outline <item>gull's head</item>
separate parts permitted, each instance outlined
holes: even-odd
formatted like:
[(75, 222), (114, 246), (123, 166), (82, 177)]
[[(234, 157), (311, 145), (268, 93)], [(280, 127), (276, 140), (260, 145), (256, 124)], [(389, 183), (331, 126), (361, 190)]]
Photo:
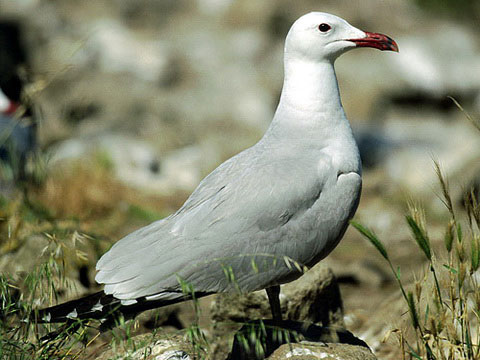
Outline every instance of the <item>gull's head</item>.
[(286, 55), (308, 59), (314, 61), (323, 61), (325, 60), (333, 62), (339, 55), (351, 49), (358, 47), (370, 47), (382, 50), (398, 51), (398, 47), (394, 40), (384, 34), (365, 32), (354, 27), (341, 18), (327, 13), (317, 12), (311, 12), (299, 18), (292, 26), (286, 38), (285, 51)]

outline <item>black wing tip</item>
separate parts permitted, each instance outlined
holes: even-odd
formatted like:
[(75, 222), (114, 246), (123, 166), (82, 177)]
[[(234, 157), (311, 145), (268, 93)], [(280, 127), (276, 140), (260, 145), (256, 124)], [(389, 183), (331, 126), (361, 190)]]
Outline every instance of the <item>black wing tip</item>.
[(55, 323), (72, 321), (85, 319), (89, 318), (94, 319), (99, 319), (114, 308), (120, 306), (120, 301), (112, 296), (101, 291), (78, 299), (73, 300), (47, 308), (35, 310), (31, 313), (33, 318), (37, 323)]

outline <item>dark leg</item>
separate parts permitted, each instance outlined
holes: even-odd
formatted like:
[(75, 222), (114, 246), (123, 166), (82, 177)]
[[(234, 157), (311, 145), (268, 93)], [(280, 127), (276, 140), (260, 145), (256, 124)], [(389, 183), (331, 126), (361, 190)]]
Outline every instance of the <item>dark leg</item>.
[(282, 316), (280, 302), (279, 296), (280, 292), (280, 287), (281, 286), (278, 285), (267, 288), (266, 289), (266, 290), (270, 305), (271, 309), (272, 315), (273, 320), (277, 321), (281, 321), (282, 320)]

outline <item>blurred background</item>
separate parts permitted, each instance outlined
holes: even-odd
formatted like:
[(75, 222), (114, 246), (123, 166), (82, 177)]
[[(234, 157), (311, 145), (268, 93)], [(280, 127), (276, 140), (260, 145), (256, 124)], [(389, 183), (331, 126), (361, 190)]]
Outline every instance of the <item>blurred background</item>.
[[(342, 56), (336, 64), (343, 103), (360, 146), (364, 169), (364, 191), (357, 218), (375, 230), (394, 249), (397, 263), (413, 269), (422, 262), (412, 254), (403, 218), (407, 201), (414, 199), (430, 211), (434, 235), (436, 219), (446, 213), (435, 193), (439, 191), (432, 160), (438, 160), (450, 183), (456, 206), (461, 204), (463, 188), (480, 188), (480, 135), (450, 97), (454, 98), (474, 119), (480, 116), (480, 2), (473, 0), (320, 0), (80, 0), (0, 0), (0, 89), (11, 104), (2, 110), (0, 129), (10, 136), (0, 136), (0, 170), (3, 219), (0, 223), (2, 246), (0, 266), (13, 274), (34, 265), (37, 256), (22, 258), (39, 250), (45, 240), (28, 241), (43, 232), (58, 233), (84, 232), (100, 242), (85, 249), (86, 257), (74, 264), (79, 293), (92, 291), (95, 259), (115, 240), (138, 227), (166, 215), (178, 208), (201, 179), (221, 162), (256, 142), (268, 127), (276, 107), (283, 80), (283, 42), (290, 25), (305, 12), (322, 11), (336, 14), (362, 30), (385, 33), (397, 41), (400, 53), (381, 53), (372, 49), (360, 49)], [(386, 317), (385, 298), (393, 294), (389, 278), (366, 242), (350, 229), (344, 241), (327, 261), (344, 285), (342, 289), (349, 327), (373, 346), (382, 347), (380, 340), (391, 321)], [(28, 208), (15, 202), (19, 183), (28, 194)]]

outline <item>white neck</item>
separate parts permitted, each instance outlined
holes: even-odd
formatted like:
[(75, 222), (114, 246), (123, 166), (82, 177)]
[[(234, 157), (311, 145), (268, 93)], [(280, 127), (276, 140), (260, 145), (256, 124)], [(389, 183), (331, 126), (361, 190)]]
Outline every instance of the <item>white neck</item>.
[(287, 132), (298, 133), (298, 137), (305, 136), (305, 132), (309, 132), (314, 136), (326, 136), (339, 126), (349, 127), (341, 102), (338, 85), (333, 64), (329, 61), (321, 62), (314, 62), (306, 59), (290, 57), (286, 52), (284, 65), (285, 69), (285, 77), (280, 101), (274, 118), (268, 132), (270, 136), (276, 133), (283, 134)]
[(285, 76), (281, 99), (279, 106), (293, 107), (303, 111), (314, 112), (328, 112), (337, 111), (342, 108), (336, 76), (333, 64), (329, 61), (321, 62), (313, 62), (309, 60), (289, 58), (288, 53), (285, 57)]

